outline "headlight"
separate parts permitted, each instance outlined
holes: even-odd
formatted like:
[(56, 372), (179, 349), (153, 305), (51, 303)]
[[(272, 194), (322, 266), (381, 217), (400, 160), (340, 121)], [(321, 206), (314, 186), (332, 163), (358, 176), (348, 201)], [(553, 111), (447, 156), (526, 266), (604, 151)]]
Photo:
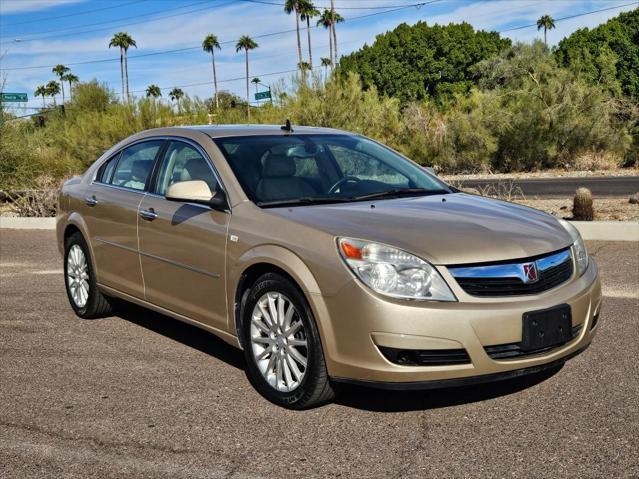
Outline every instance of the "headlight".
[(338, 248), (341, 256), (352, 271), (362, 282), (375, 291), (381, 294), (393, 297), (423, 300), (448, 301), (456, 301), (455, 297), (446, 283), (434, 267), (425, 261), (404, 251), (382, 244), (369, 242), (348, 238), (338, 238)]
[(570, 235), (573, 240), (573, 252), (578, 274), (580, 276), (584, 274), (588, 266), (588, 262), (589, 260), (587, 251), (585, 245), (581, 236), (577, 229), (570, 223), (564, 220), (558, 220)]

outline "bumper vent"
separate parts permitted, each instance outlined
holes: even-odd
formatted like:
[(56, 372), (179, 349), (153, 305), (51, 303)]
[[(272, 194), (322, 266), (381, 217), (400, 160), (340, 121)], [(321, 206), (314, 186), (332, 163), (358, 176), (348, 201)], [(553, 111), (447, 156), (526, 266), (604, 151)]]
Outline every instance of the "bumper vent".
[[(485, 351), (491, 358), (495, 360), (520, 358), (545, 352), (562, 346), (567, 343), (555, 345), (549, 347), (526, 351), (522, 350), (519, 341), (518, 343), (500, 344), (502, 345), (488, 346), (484, 347)], [(582, 325), (573, 326), (572, 333), (572, 339), (577, 337), (582, 328)]]
[[(470, 295), (482, 297), (497, 297), (539, 294), (560, 285), (570, 279), (573, 273), (573, 261), (570, 249), (566, 249), (559, 252), (539, 257), (528, 258), (514, 262), (497, 264), (481, 264), (464, 267), (451, 267), (449, 270), (463, 290)], [(531, 265), (534, 265), (535, 271), (532, 281), (528, 275)]]
[(426, 350), (408, 350), (377, 346), (386, 359), (395, 364), (406, 366), (432, 366), (445, 365), (468, 364), (472, 361), (465, 349), (448, 349)]

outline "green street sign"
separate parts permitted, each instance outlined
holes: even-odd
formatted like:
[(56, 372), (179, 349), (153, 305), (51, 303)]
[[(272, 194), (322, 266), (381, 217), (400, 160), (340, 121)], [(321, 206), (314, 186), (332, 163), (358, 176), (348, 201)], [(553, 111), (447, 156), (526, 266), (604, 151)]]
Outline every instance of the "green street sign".
[(27, 102), (28, 98), (27, 93), (0, 93), (0, 101), (5, 102)]
[(271, 97), (271, 92), (269, 91), (262, 91), (264, 92), (259, 92), (255, 93), (255, 100), (259, 100), (270, 99)]

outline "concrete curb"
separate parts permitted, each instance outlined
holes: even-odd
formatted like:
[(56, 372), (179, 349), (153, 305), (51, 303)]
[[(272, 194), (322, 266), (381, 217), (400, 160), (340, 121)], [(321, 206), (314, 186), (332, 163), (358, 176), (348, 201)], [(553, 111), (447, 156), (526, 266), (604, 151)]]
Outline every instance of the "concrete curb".
[[(579, 230), (584, 240), (615, 241), (639, 241), (639, 222), (592, 221), (592, 222), (575, 221), (571, 223)], [(55, 230), (56, 218), (37, 218), (15, 217), (0, 217), (0, 229), (22, 229), (45, 230)]]
[(584, 240), (613, 241), (639, 241), (639, 222), (628, 222), (596, 221), (588, 222), (580, 221), (573, 221), (572, 224), (578, 229)]
[(56, 226), (56, 218), (52, 217), (43, 218), (33, 217), (0, 217), (0, 229), (22, 229), (45, 230), (54, 230)]

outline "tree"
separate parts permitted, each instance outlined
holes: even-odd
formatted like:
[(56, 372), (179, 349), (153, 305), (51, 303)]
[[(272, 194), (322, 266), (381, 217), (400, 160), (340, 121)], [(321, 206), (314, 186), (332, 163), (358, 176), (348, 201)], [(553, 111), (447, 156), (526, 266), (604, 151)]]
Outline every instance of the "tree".
[(42, 96), (43, 106), (44, 109), (46, 106), (45, 102), (45, 98), (48, 94), (47, 88), (43, 85), (40, 85), (35, 88), (34, 93), (35, 96)]
[(284, 7), (284, 11), (288, 14), (295, 13), (296, 23), (297, 49), (298, 51), (298, 64), (301, 64), (303, 62), (301, 42), (300, 31), (300, 19), (301, 11), (305, 0), (285, 0)]
[(250, 121), (250, 108), (249, 85), (249, 61), (248, 54), (249, 50), (253, 50), (259, 46), (254, 40), (247, 35), (242, 35), (238, 41), (236, 45), (236, 52), (239, 52), (244, 49), (245, 55), (246, 84), (247, 117)]
[(52, 80), (47, 83), (46, 87), (46, 90), (47, 96), (51, 96), (53, 98), (54, 106), (54, 107), (58, 106), (56, 104), (56, 98), (55, 98), (57, 94), (60, 94), (61, 90), (60, 85), (57, 81), (53, 80)]
[(169, 92), (169, 96), (171, 100), (176, 101), (176, 102), (178, 109), (178, 113), (181, 113), (181, 109), (180, 100), (184, 95), (184, 93), (182, 89), (175, 87)]
[(328, 77), (328, 67), (332, 65), (332, 61), (331, 58), (323, 57), (321, 59), (321, 64), (324, 68), (324, 81), (326, 81)]
[(61, 89), (62, 95), (62, 101), (64, 104), (65, 100), (65, 95), (63, 78), (68, 71), (69, 73), (70, 69), (69, 68), (61, 64), (57, 64), (52, 70), (53, 73), (57, 75), (60, 80)]
[[(592, 29), (582, 28), (560, 41), (554, 54), (559, 64), (570, 68), (591, 83), (600, 84), (607, 83), (606, 87), (618, 96), (620, 92), (634, 100), (635, 104), (639, 102), (639, 8), (635, 10), (623, 13)], [(616, 85), (610, 82), (613, 75)]]
[(343, 71), (351, 71), (359, 74), (365, 88), (375, 87), (380, 94), (398, 98), (404, 105), (410, 102), (433, 98), (441, 103), (453, 99), (456, 94), (466, 94), (477, 80), (473, 77), (472, 66), (478, 62), (495, 55), (505, 48), (510, 47), (510, 40), (501, 38), (497, 32), (476, 31), (468, 23), (430, 26), (423, 22), (418, 22), (413, 25), (401, 24), (393, 30), (377, 36), (373, 44), (341, 58), (340, 65)]
[(154, 84), (150, 84), (146, 89), (146, 96), (149, 97), (157, 98), (162, 96), (160, 87)]
[(333, 0), (331, 0), (331, 8), (330, 12), (331, 20), (331, 27), (333, 39), (334, 64), (336, 64), (338, 60), (337, 38), (336, 33), (336, 24), (344, 22), (345, 20), (340, 14), (335, 11), (333, 3)]
[(318, 11), (310, 0), (303, 0), (301, 7), (300, 16), (301, 20), (306, 21), (307, 39), (308, 43), (309, 63), (312, 69), (313, 64), (312, 55), (311, 35), (310, 28), (310, 20), (314, 17), (320, 15), (319, 9)]
[(135, 40), (126, 32), (119, 32), (114, 35), (109, 44), (109, 48), (114, 47), (119, 47), (120, 51), (120, 61), (122, 85), (122, 96), (128, 104), (129, 100), (128, 66), (127, 55), (128, 49), (131, 47), (137, 47)]
[(328, 30), (329, 36), (330, 59), (331, 63), (331, 67), (333, 70), (334, 66), (334, 49), (333, 45), (332, 24), (332, 19), (330, 11), (327, 9), (325, 9), (320, 16), (317, 22), (317, 26), (322, 26)]
[(76, 75), (72, 73), (67, 73), (61, 77), (61, 83), (64, 81), (68, 82), (69, 88), (69, 96), (71, 99), (72, 95), (72, 85), (79, 82), (79, 77)]
[(257, 77), (256, 77), (251, 80), (251, 81), (255, 86), (255, 90), (257, 94), (258, 91), (258, 86), (261, 82), (261, 79)]
[(555, 28), (554, 19), (549, 15), (542, 15), (537, 21), (537, 27), (539, 31), (542, 27), (544, 30), (544, 43), (547, 47), (547, 31), (551, 29)]
[(208, 34), (205, 38), (202, 44), (203, 50), (211, 54), (212, 67), (214, 87), (214, 91), (215, 105), (216, 109), (219, 109), (218, 90), (216, 73), (215, 56), (215, 49), (222, 50), (217, 37), (217, 36), (213, 34)]

